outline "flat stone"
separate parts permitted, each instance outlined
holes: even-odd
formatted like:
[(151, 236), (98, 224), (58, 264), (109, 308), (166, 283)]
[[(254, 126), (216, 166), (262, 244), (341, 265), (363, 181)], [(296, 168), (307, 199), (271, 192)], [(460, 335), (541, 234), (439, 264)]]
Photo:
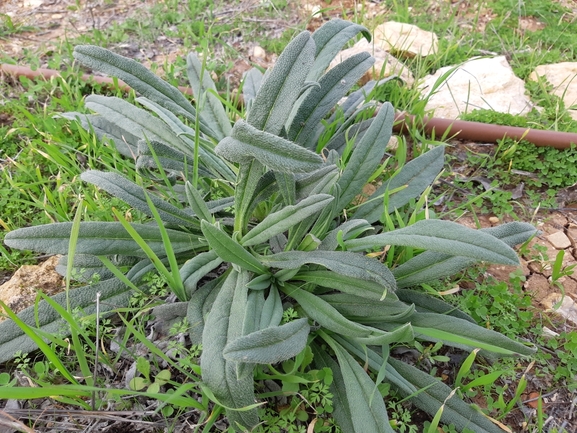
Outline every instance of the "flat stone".
[[(549, 83), (553, 86), (553, 93), (563, 100), (566, 108), (577, 105), (577, 62), (562, 62), (560, 63), (537, 66), (534, 71), (530, 74), (529, 79), (536, 81), (539, 76), (546, 78)], [(571, 110), (573, 114), (577, 113), (575, 110)]]
[(424, 56), (435, 54), (438, 50), (438, 39), (436, 34), (428, 31), (423, 30), (414, 25), (390, 21), (377, 26), (374, 31), (374, 44), (387, 51), (395, 51), (407, 57)]
[(535, 301), (540, 303), (549, 296), (551, 289), (550, 284), (548, 280), (545, 276), (538, 274), (531, 274), (525, 283), (524, 286), (527, 292), (529, 292)]
[(558, 231), (554, 233), (547, 236), (547, 239), (556, 249), (561, 250), (565, 249), (571, 246), (571, 241), (563, 231)]
[[(59, 256), (54, 256), (39, 265), (25, 265), (18, 269), (11, 279), (0, 286), (0, 299), (11, 309), (16, 313), (26, 308), (34, 303), (38, 290), (50, 296), (63, 291), (63, 277), (54, 270), (59, 260)], [(0, 321), (3, 320), (0, 316)]]
[[(470, 112), (476, 109), (486, 109), (515, 115), (529, 112), (533, 105), (525, 93), (525, 86), (524, 81), (517, 77), (504, 56), (499, 56), (492, 58), (483, 58), (470, 60), (457, 67), (429, 99), (425, 110), (434, 110), (435, 117), (455, 119), (462, 114)], [(444, 74), (455, 68), (455, 66), (440, 68), (434, 75), (426, 76), (420, 87), (423, 97), (427, 97), (438, 79)]]
[(352, 56), (362, 52), (369, 52), (375, 58), (375, 62), (373, 66), (360, 80), (362, 85), (369, 81), (389, 77), (395, 75), (402, 79), (407, 85), (411, 86), (414, 82), (414, 78), (411, 72), (404, 64), (382, 48), (370, 42), (363, 38), (352, 47), (341, 51), (331, 63), (329, 69)]
[[(542, 303), (547, 309), (547, 310), (558, 314), (563, 317), (574, 325), (577, 325), (577, 305), (571, 297), (567, 296), (562, 297), (562, 295), (558, 293), (554, 293), (545, 298)], [(561, 304), (559, 308), (555, 308), (560, 301)]]

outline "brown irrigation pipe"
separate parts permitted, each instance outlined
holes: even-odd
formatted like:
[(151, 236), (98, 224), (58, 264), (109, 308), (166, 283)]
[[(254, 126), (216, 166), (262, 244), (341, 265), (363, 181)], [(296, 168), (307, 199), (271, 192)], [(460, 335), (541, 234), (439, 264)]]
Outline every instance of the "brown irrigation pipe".
[[(32, 80), (37, 79), (44, 79), (48, 80), (54, 77), (60, 77), (60, 72), (56, 70), (40, 68), (33, 70), (28, 67), (0, 63), (0, 72), (17, 77), (23, 76)], [(114, 80), (112, 78), (83, 74), (81, 78), (82, 81), (90, 83), (90, 82), (102, 84), (108, 87), (114, 88)], [(132, 89), (123, 80), (116, 80), (118, 84), (118, 88), (123, 91), (129, 91)], [(177, 87), (180, 91), (186, 94), (192, 95), (192, 90), (187, 87)]]
[(396, 117), (396, 122), (394, 128), (395, 132), (402, 133), (407, 133), (411, 126), (415, 126), (423, 129), (428, 135), (438, 137), (444, 136), (458, 139), (473, 140), (479, 142), (495, 142), (506, 137), (518, 140), (522, 139), (530, 142), (538, 146), (547, 146), (559, 149), (564, 149), (568, 148), (573, 144), (577, 144), (577, 133), (573, 133), (543, 130), (539, 130), (527, 128), (496, 125), (476, 122), (438, 118), (426, 118), (421, 122), (417, 121), (414, 116), (403, 113), (399, 113)]
[[(495, 142), (506, 137), (518, 140), (523, 139), (539, 146), (546, 146), (561, 149), (569, 148), (573, 144), (577, 144), (577, 133), (572, 133), (487, 124), (476, 122), (436, 118), (425, 118), (421, 121), (417, 121), (415, 117), (404, 113), (398, 113), (396, 117), (394, 129), (396, 133), (407, 133), (411, 127), (421, 128), (429, 135), (439, 137), (443, 136), (452, 138), (486, 142)], [(0, 64), (0, 72), (18, 77), (22, 76), (32, 79), (42, 78), (49, 79), (56, 76), (60, 76), (60, 72), (52, 69), (39, 69), (33, 70), (27, 67), (4, 64)], [(108, 86), (115, 86), (112, 78), (83, 74), (81, 79), (86, 82), (94, 82)], [(130, 90), (129, 86), (121, 80), (117, 80), (118, 86), (121, 90), (126, 91)], [(179, 87), (180, 91), (188, 95), (192, 94), (191, 88), (185, 87)]]

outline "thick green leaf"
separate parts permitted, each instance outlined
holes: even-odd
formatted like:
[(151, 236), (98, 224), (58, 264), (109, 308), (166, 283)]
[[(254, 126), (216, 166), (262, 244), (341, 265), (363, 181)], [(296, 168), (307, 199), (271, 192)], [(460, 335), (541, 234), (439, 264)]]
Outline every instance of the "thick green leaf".
[[(232, 182), (236, 178), (235, 173), (225, 161), (214, 153), (215, 144), (201, 135), (197, 137), (194, 130), (184, 123), (173, 113), (158, 104), (142, 97), (135, 100), (156, 113), (171, 129), (180, 139), (170, 142), (169, 147), (174, 148), (189, 158), (188, 165), (192, 166), (193, 162), (195, 145), (195, 139), (200, 143), (198, 147), (200, 168), (204, 168), (212, 173), (216, 177), (225, 179)], [(182, 147), (181, 143), (185, 143), (185, 147)], [(184, 158), (181, 163), (185, 163)]]
[(366, 219), (370, 224), (379, 220), (385, 211), (383, 197), (386, 192), (395, 190), (404, 187), (402, 190), (390, 196), (386, 212), (390, 213), (406, 204), (412, 199), (420, 196), (439, 174), (443, 168), (444, 162), (444, 146), (439, 146), (414, 159), (405, 165), (398, 174), (388, 181), (384, 183), (358, 208), (353, 217), (359, 219)]
[(190, 53), (187, 57), (187, 72), (189, 81), (197, 102), (197, 113), (211, 128), (216, 133), (214, 138), (220, 140), (230, 134), (231, 128), (230, 122), (223, 106), (217, 95), (217, 90), (208, 70), (206, 69), (194, 53)]
[(362, 193), (362, 189), (380, 164), (385, 152), (385, 148), (391, 136), (394, 119), (394, 109), (390, 103), (385, 103), (380, 109), (376, 117), (369, 128), (360, 140), (355, 146), (352, 154), (338, 182), (341, 189), (341, 194), (339, 198), (339, 209), (344, 209), (358, 194)]
[(330, 386), (329, 390), (333, 395), (333, 403), (334, 409), (332, 414), (343, 433), (353, 433), (355, 432), (348, 402), (346, 390), (342, 373), (338, 364), (333, 359), (325, 348), (317, 344), (313, 343), (311, 346), (314, 356), (313, 360), (315, 367), (319, 370), (326, 367), (332, 371), (333, 375), (333, 381)]
[(187, 312), (186, 314), (189, 327), (189, 335), (192, 344), (197, 345), (202, 344), (202, 335), (204, 330), (205, 316), (204, 312), (212, 305), (221, 286), (228, 273), (226, 273), (221, 276), (205, 284), (192, 293), (188, 302)]
[(212, 215), (207, 205), (202, 197), (200, 193), (188, 180), (185, 184), (185, 190), (188, 201), (193, 211), (198, 217), (199, 219), (204, 220), (211, 222), (213, 219)]
[(292, 106), (299, 96), (307, 74), (314, 62), (315, 44), (309, 32), (302, 32), (290, 42), (276, 61), (274, 66), (265, 76), (254, 100), (247, 118), (247, 122), (254, 127), (274, 135), (280, 134), (291, 111)]
[[(467, 350), (478, 348), (483, 349), (484, 353), (491, 352), (495, 354), (508, 356), (531, 355), (535, 352), (534, 348), (512, 340), (502, 334), (482, 327), (467, 320), (452, 316), (435, 313), (424, 313), (416, 312), (411, 316), (410, 321), (418, 338), (434, 341), (442, 341), (447, 345), (458, 347)], [(381, 323), (373, 326), (390, 331), (394, 328), (390, 325)]]
[[(77, 254), (108, 255), (118, 254), (132, 256), (145, 257), (147, 256), (119, 222), (81, 222), (80, 229), (76, 250)], [(5, 238), (5, 244), (13, 248), (33, 250), (50, 254), (67, 254), (72, 223), (64, 222), (23, 228), (8, 233)], [(174, 253), (199, 250), (205, 245), (195, 235), (166, 228)], [(157, 255), (165, 256), (165, 248), (159, 228), (154, 225), (130, 224)]]
[(408, 321), (415, 310), (413, 305), (407, 304), (399, 300), (393, 295), (388, 296), (381, 301), (376, 301), (372, 299), (348, 293), (330, 293), (332, 294), (320, 295), (318, 296), (335, 308), (346, 317), (351, 320), (362, 323), (377, 323), (387, 321), (393, 321), (398, 323), (404, 320)]
[[(111, 76), (118, 77), (139, 93), (176, 114), (184, 115), (194, 123), (196, 115), (196, 110), (178, 89), (165, 82), (139, 63), (131, 59), (113, 53), (100, 47), (87, 45), (79, 45), (74, 48), (73, 56), (83, 64), (92, 69), (103, 72)], [(200, 122), (201, 130), (211, 137), (215, 134), (204, 122)]]
[(368, 337), (375, 329), (351, 321), (347, 319), (328, 303), (316, 295), (285, 283), (285, 287), (282, 289), (284, 293), (296, 300), (306, 315), (318, 323), (325, 328), (336, 333), (354, 338), (359, 337)]
[[(399, 287), (406, 287), (415, 286), (421, 283), (450, 276), (475, 263), (475, 259), (464, 257), (427, 251), (394, 268), (393, 273)], [(518, 244), (526, 241), (536, 234), (537, 230), (529, 223), (516, 222), (512, 222), (500, 226), (479, 230), (494, 236), (512, 247)]]
[(274, 236), (283, 232), (296, 225), (307, 217), (318, 213), (332, 201), (334, 197), (327, 194), (317, 194), (309, 197), (292, 206), (285, 206), (280, 210), (269, 215), (242, 238), (241, 243), (245, 246), (250, 246), (262, 243), (267, 241)]
[(355, 238), (363, 233), (370, 230), (374, 230), (374, 227), (369, 224), (366, 220), (349, 219), (334, 229), (327, 233), (318, 249), (331, 251), (336, 250), (339, 246), (339, 236), (342, 241)]
[(270, 169), (276, 171), (289, 173), (310, 172), (320, 168), (323, 161), (319, 155), (281, 137), (257, 129), (240, 119), (234, 126), (231, 137), (227, 137), (219, 143), (215, 149), (217, 154), (230, 161), (240, 163), (248, 163), (254, 158)]
[(137, 153), (137, 146), (138, 142), (141, 138), (120, 127), (116, 124), (101, 116), (97, 115), (87, 115), (82, 113), (72, 112), (69, 112), (58, 115), (71, 120), (79, 121), (84, 129), (88, 131), (94, 131), (99, 140), (108, 139), (112, 141), (121, 155), (133, 158)]
[(348, 249), (355, 251), (361, 251), (389, 245), (411, 246), (441, 253), (468, 257), (481, 261), (485, 261), (510, 265), (518, 265), (519, 261), (515, 251), (505, 243), (491, 235), (479, 230), (474, 230), (453, 222), (440, 220), (423, 220), (404, 228), (384, 233), (344, 242)]
[(257, 273), (265, 273), (268, 269), (260, 263), (255, 257), (238, 243), (225, 233), (222, 229), (204, 220), (201, 223), (201, 229), (210, 246), (222, 260), (235, 264), (246, 270)]
[(120, 98), (95, 95), (90, 95), (86, 98), (85, 105), (86, 107), (96, 112), (119, 127), (144, 140), (157, 140), (166, 144), (170, 144), (177, 148), (187, 148), (179, 137), (169, 128), (167, 124), (158, 118), (128, 102)]
[(504, 431), (495, 424), (478, 409), (466, 403), (456, 396), (448, 399), (453, 390), (439, 380), (413, 366), (390, 357), (389, 361), (390, 367), (403, 377), (405, 381), (410, 383), (414, 391), (408, 392), (394, 380), (395, 375), (387, 375), (385, 380), (389, 381), (406, 397), (413, 394), (409, 400), (418, 407), (433, 416), (444, 403), (441, 421), (446, 424), (453, 424), (459, 432), (466, 428), (477, 433), (503, 433)]
[(295, 177), (293, 173), (275, 172), (275, 177), (278, 188), (283, 198), (285, 205), (294, 205), (296, 202), (296, 186)]
[(315, 61), (307, 76), (307, 81), (316, 81), (324, 72), (346, 43), (360, 32), (369, 42), (371, 39), (371, 35), (368, 29), (363, 26), (347, 21), (339, 19), (333, 19), (327, 22), (313, 33), (312, 38), (316, 45)]
[[(132, 290), (119, 280), (114, 278), (91, 285), (82, 287), (58, 294), (52, 297), (54, 301), (65, 308), (67, 304), (67, 295), (72, 309), (79, 308), (87, 315), (94, 314), (96, 310), (95, 293), (100, 292), (100, 313), (105, 314), (115, 309), (127, 306), (132, 293)], [(10, 320), (0, 321), (0, 364), (13, 358), (17, 352), (28, 353), (32, 352), (39, 347), (32, 341), (16, 323)], [(45, 333), (62, 335), (62, 331), (67, 329), (65, 319), (45, 301), (40, 301), (37, 308), (38, 328)], [(35, 327), (36, 321), (35, 306), (31, 306), (20, 312), (17, 317), (30, 326)]]
[(310, 149), (315, 149), (317, 137), (314, 133), (319, 123), (326, 115), (375, 62), (374, 58), (368, 53), (360, 53), (347, 59), (326, 73), (319, 81), (320, 86), (311, 88), (305, 96), (294, 117), (288, 130), (288, 139), (296, 142)]
[(388, 268), (377, 260), (363, 255), (349, 252), (325, 251), (290, 251), (266, 256), (261, 258), (262, 263), (270, 267), (275, 267), (281, 269), (297, 269), (307, 264), (315, 264), (323, 266), (332, 271), (338, 274), (362, 280), (375, 282), (381, 286), (381, 295), (388, 290), (393, 290), (397, 287), (394, 278)]
[(237, 411), (232, 409), (242, 409), (255, 403), (253, 376), (248, 375), (239, 380), (237, 374), (235, 363), (227, 361), (223, 355), (223, 351), (227, 344), (233, 339), (231, 335), (230, 319), (234, 296), (237, 290), (241, 289), (248, 281), (237, 272), (233, 270), (227, 277), (220, 290), (205, 323), (202, 340), (203, 348), (200, 361), (202, 372), (202, 379), (219, 401), (228, 408), (226, 412), (230, 422), (234, 426), (236, 422), (250, 430), (258, 423), (258, 417), (256, 409)]
[(255, 98), (262, 83), (263, 77), (262, 71), (261, 73), (257, 68), (253, 68), (246, 72), (243, 78), (242, 90), (243, 92), (243, 99), (245, 106), (249, 107), (248, 111), (249, 111), (254, 99)]
[(339, 168), (335, 165), (325, 165), (317, 170), (304, 174), (296, 175), (296, 198), (300, 200), (309, 196), (313, 190), (318, 190), (318, 185), (322, 182), (327, 183), (328, 180), (331, 184), (338, 179), (339, 173)]
[(262, 329), (279, 325), (282, 319), (284, 309), (283, 308), (282, 301), (278, 289), (275, 287), (271, 287), (267, 298), (262, 305), (261, 309), (255, 311), (260, 313), (259, 327), (256, 329)]
[(252, 210), (251, 206), (255, 200), (255, 196), (262, 190), (262, 184), (263, 178), (267, 178), (267, 174), (265, 174), (265, 167), (258, 161), (253, 159), (246, 164), (240, 164), (234, 195), (235, 215), (234, 230), (242, 234), (244, 233), (248, 225)]
[(300, 281), (304, 281), (310, 283), (323, 287), (329, 288), (371, 300), (371, 302), (382, 300), (385, 294), (385, 299), (394, 296), (393, 292), (389, 291), (380, 284), (373, 281), (358, 278), (351, 276), (342, 275), (336, 272), (325, 270), (313, 270), (311, 271), (299, 271), (292, 279)]
[(310, 328), (308, 324), (308, 319), (303, 318), (284, 324), (285, 325), (266, 328), (241, 337), (228, 343), (224, 349), (223, 354), (225, 358), (230, 361), (241, 362), (247, 362), (263, 364), (272, 364), (280, 362), (295, 356), (305, 348)]
[(460, 310), (456, 307), (444, 301), (438, 297), (433, 296), (422, 291), (406, 289), (401, 289), (394, 292), (400, 300), (407, 304), (413, 304), (418, 312), (435, 313), (445, 315), (450, 315), (473, 323), (477, 323), (474, 319)]
[(211, 251), (204, 252), (197, 255), (183, 264), (180, 268), (180, 276), (187, 294), (189, 297), (197, 290), (197, 283), (211, 271), (219, 266), (223, 260), (219, 257), (215, 251), (211, 250)]
[(198, 220), (188, 213), (176, 207), (156, 196), (150, 193), (147, 194), (143, 188), (120, 175), (112, 172), (103, 172), (95, 170), (90, 170), (81, 174), (81, 179), (95, 185), (109, 193), (121, 199), (130, 205), (141, 211), (152, 218), (153, 214), (150, 209), (146, 200), (146, 195), (148, 196), (156, 208), (161, 218), (164, 222), (188, 226), (191, 225), (198, 226)]
[(339, 155), (342, 155), (350, 139), (360, 140), (369, 128), (374, 120), (374, 118), (370, 118), (357, 123), (355, 123), (339, 132), (334, 134), (326, 145), (326, 149), (332, 150), (336, 151)]
[(382, 433), (393, 433), (388, 418), (384, 400), (377, 394), (377, 398), (373, 398), (375, 384), (365, 371), (353, 357), (341, 346), (334, 341), (331, 346), (337, 357), (346, 390), (347, 400), (354, 428), (354, 433), (363, 433), (367, 432)]

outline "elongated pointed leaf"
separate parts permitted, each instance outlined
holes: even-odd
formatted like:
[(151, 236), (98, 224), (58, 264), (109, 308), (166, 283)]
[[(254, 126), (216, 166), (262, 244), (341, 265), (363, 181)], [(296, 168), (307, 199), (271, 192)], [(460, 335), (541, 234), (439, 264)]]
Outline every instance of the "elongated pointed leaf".
[(278, 290), (276, 287), (271, 287), (267, 298), (262, 305), (261, 309), (255, 311), (260, 313), (259, 327), (256, 329), (262, 329), (270, 327), (278, 326), (282, 320), (283, 312), (282, 300)]
[(326, 165), (316, 170), (309, 173), (296, 175), (296, 198), (300, 200), (309, 196), (315, 188), (316, 189), (320, 182), (326, 182), (333, 178), (338, 179), (339, 171), (336, 165)]
[(325, 74), (319, 81), (320, 87), (311, 89), (302, 102), (291, 123), (288, 133), (288, 139), (296, 142), (310, 149), (316, 148), (315, 137), (314, 133), (319, 123), (336, 104), (364, 74), (372, 65), (375, 60), (367, 53), (360, 53), (349, 58)]
[[(234, 181), (236, 177), (235, 173), (227, 163), (221, 158), (215, 155), (214, 150), (215, 144), (201, 135), (197, 137), (194, 130), (184, 123), (173, 113), (156, 103), (145, 98), (141, 97), (135, 100), (145, 106), (158, 115), (171, 129), (181, 140), (170, 141), (169, 147), (174, 148), (190, 159), (186, 162), (192, 166), (194, 157), (195, 142), (198, 138), (199, 144), (198, 148), (200, 168), (204, 168), (214, 174), (214, 177), (220, 177), (230, 181)], [(186, 147), (181, 147), (183, 142)], [(180, 161), (184, 163), (184, 157)]]
[(72, 112), (67, 112), (58, 116), (73, 120), (79, 121), (83, 128), (88, 131), (94, 131), (99, 140), (108, 139), (112, 141), (119, 153), (124, 156), (133, 158), (137, 153), (138, 141), (142, 138), (127, 131), (116, 124), (99, 115), (87, 115), (82, 113)]
[[(142, 187), (132, 182), (126, 178), (118, 174), (110, 172), (103, 172), (95, 170), (90, 170), (81, 174), (81, 179), (95, 185), (109, 193), (121, 199), (150, 217), (154, 217), (147, 203), (145, 193)], [(149, 193), (148, 196), (156, 208), (162, 220), (168, 223), (178, 224), (187, 226), (191, 225), (198, 226), (198, 220), (183, 210), (176, 207), (154, 195)]]
[[(234, 362), (227, 361), (223, 356), (223, 351), (231, 338), (230, 333), (230, 319), (234, 296), (236, 291), (246, 285), (247, 281), (240, 277), (238, 272), (233, 270), (228, 276), (219, 292), (205, 323), (203, 335), (203, 350), (201, 358), (202, 379), (222, 404), (231, 409), (240, 409), (254, 404), (254, 388), (253, 377), (248, 375), (239, 380), (237, 374)], [(258, 416), (256, 410), (238, 411), (227, 409), (227, 415), (232, 425), (237, 422), (249, 430), (258, 423)]]
[(246, 106), (250, 107), (259, 90), (262, 83), (263, 77), (262, 72), (256, 68), (252, 68), (244, 74), (242, 87), (243, 93), (243, 100)]
[(212, 215), (209, 210), (207, 205), (204, 201), (200, 193), (188, 180), (185, 184), (185, 190), (187, 198), (192, 209), (197, 216), (202, 220), (212, 221)]
[(284, 293), (296, 300), (307, 315), (325, 328), (336, 333), (350, 337), (368, 337), (374, 329), (348, 320), (333, 307), (316, 295), (296, 287), (285, 284)]
[(306, 318), (302, 318), (280, 326), (271, 327), (257, 331), (239, 338), (227, 344), (223, 352), (225, 359), (237, 362), (249, 362), (263, 364), (272, 364), (280, 362), (295, 356), (305, 348), (310, 327)]
[(386, 407), (382, 398), (372, 398), (375, 384), (360, 365), (349, 353), (336, 343), (330, 345), (335, 352), (341, 370), (346, 392), (348, 404), (355, 433), (371, 432), (378, 433), (393, 433), (387, 415)]
[(364, 186), (380, 164), (385, 152), (385, 148), (391, 136), (394, 117), (394, 109), (390, 103), (385, 103), (380, 109), (376, 117), (367, 131), (355, 146), (352, 154), (338, 182), (341, 189), (341, 193), (339, 199), (339, 208), (344, 209), (357, 195), (361, 193)]
[[(397, 283), (399, 287), (406, 287), (415, 286), (421, 283), (450, 276), (475, 263), (475, 259), (459, 256), (455, 256), (447, 254), (441, 254), (429, 251), (420, 254), (399, 266), (393, 270)], [(529, 223), (513, 222), (496, 227), (479, 230), (494, 236), (512, 247), (526, 241), (536, 234), (537, 230)]]
[(180, 276), (187, 294), (190, 297), (196, 290), (198, 282), (209, 272), (219, 266), (222, 262), (222, 260), (215, 251), (207, 251), (209, 252), (204, 252), (197, 255), (183, 264), (180, 268)]
[(333, 415), (342, 432), (352, 433), (355, 432), (348, 402), (346, 390), (342, 373), (338, 364), (324, 348), (313, 342), (311, 346), (313, 351), (314, 356), (313, 360), (314, 364), (317, 369), (328, 368), (333, 372), (333, 381), (328, 389), (333, 395), (333, 404), (334, 408)]
[(507, 244), (491, 235), (478, 230), (474, 230), (453, 222), (438, 220), (423, 220), (405, 228), (344, 242), (348, 249), (355, 251), (360, 251), (374, 248), (379, 246), (392, 245), (410, 246), (447, 254), (469, 257), (477, 260), (512, 265), (516, 265), (520, 262), (515, 252)]
[(265, 242), (276, 235), (284, 232), (306, 218), (319, 212), (335, 198), (327, 194), (316, 194), (305, 199), (293, 206), (285, 206), (280, 210), (269, 215), (261, 222), (243, 237), (241, 243), (245, 246), (250, 246)]
[[(390, 213), (406, 204), (412, 199), (420, 196), (439, 174), (443, 168), (444, 162), (444, 148), (439, 146), (414, 159), (405, 165), (398, 174), (378, 188), (355, 212), (354, 217), (360, 219), (365, 219), (370, 223), (379, 220), (385, 211)], [(399, 192), (390, 196), (387, 210), (384, 209), (383, 200), (383, 196), (387, 191), (391, 191), (402, 187), (406, 187)]]
[(444, 316), (433, 313), (416, 313), (410, 318), (416, 334), (442, 341), (449, 345), (456, 343), (460, 347), (467, 346), (470, 348), (479, 348), (489, 352), (507, 356), (530, 355), (535, 352), (535, 347), (530, 347), (510, 339), (502, 334), (479, 326), (466, 320), (451, 316)]
[[(190, 53), (187, 57), (187, 72), (189, 81), (197, 102), (197, 113), (202, 117), (215, 133), (215, 137), (218, 141), (230, 134), (231, 128), (230, 121), (221, 102), (217, 96), (217, 90), (208, 70), (204, 69), (203, 65), (194, 53)], [(203, 105), (198, 105), (201, 100)]]
[[(132, 256), (147, 257), (138, 245), (119, 222), (81, 222), (80, 230), (76, 250), (77, 254), (108, 255), (118, 254)], [(33, 250), (50, 254), (67, 254), (72, 223), (64, 222), (23, 228), (8, 233), (5, 238), (5, 243), (12, 248)], [(200, 249), (203, 245), (195, 235), (170, 229), (166, 229), (173, 251), (178, 253)], [(165, 249), (160, 231), (157, 226), (138, 224), (130, 224), (157, 255), (164, 256)]]
[(261, 259), (265, 265), (282, 269), (297, 269), (307, 264), (317, 264), (325, 267), (338, 274), (367, 281), (371, 281), (381, 285), (381, 295), (388, 290), (394, 290), (396, 286), (394, 278), (388, 268), (377, 260), (362, 255), (349, 252), (321, 251), (289, 251), (263, 257)]
[(272, 170), (286, 173), (310, 172), (320, 168), (323, 161), (320, 156), (294, 143), (275, 135), (257, 129), (240, 119), (234, 126), (231, 137), (227, 137), (219, 143), (215, 149), (216, 153), (229, 161), (241, 163), (248, 163), (254, 158)]
[[(93, 314), (96, 310), (95, 293), (100, 292), (100, 313), (105, 314), (117, 308), (128, 306), (132, 290), (119, 280), (114, 277), (89, 286), (85, 286), (68, 291), (68, 297), (71, 308), (80, 308), (86, 315)], [(39, 347), (32, 341), (16, 323), (10, 320), (0, 321), (0, 364), (13, 358), (17, 352), (28, 353), (32, 352)], [(66, 323), (62, 316), (45, 301), (39, 301), (37, 313), (39, 329), (46, 333), (57, 334), (66, 329)], [(17, 314), (20, 319), (30, 326), (35, 327), (36, 321), (35, 306), (31, 306)], [(67, 293), (61, 293), (51, 298), (65, 308), (67, 304)]]
[[(120, 79), (142, 95), (177, 114), (182, 114), (194, 122), (196, 117), (196, 110), (178, 89), (165, 82), (139, 63), (131, 59), (115, 54), (108, 50), (96, 46), (84, 45), (75, 46), (73, 54), (74, 58), (89, 67)], [(209, 136), (214, 136), (212, 130), (204, 122), (200, 122), (201, 129)]]
[(369, 224), (366, 220), (350, 219), (329, 232), (326, 235), (318, 249), (331, 251), (336, 250), (339, 246), (339, 242), (338, 237), (340, 236), (343, 241), (355, 238), (367, 231), (374, 230), (374, 227)]
[(205, 317), (205, 312), (210, 311), (210, 307), (213, 303), (219, 290), (228, 274), (226, 273), (218, 277), (205, 284), (192, 293), (188, 302), (187, 313), (186, 315), (189, 328), (189, 335), (192, 344), (197, 345), (202, 344), (202, 335), (204, 331)]
[(339, 19), (332, 19), (319, 28), (313, 33), (312, 37), (316, 45), (316, 52), (314, 64), (310, 70), (307, 77), (307, 81), (316, 81), (324, 72), (335, 57), (349, 40), (361, 32), (365, 38), (369, 41), (371, 40), (371, 35), (368, 29), (363, 26)]
[(341, 131), (334, 134), (326, 145), (326, 149), (332, 150), (336, 151), (339, 155), (342, 155), (347, 145), (348, 141), (352, 139), (361, 140), (364, 135), (371, 125), (375, 118), (370, 118), (354, 124), (347, 128), (345, 128)]
[(385, 299), (395, 296), (382, 285), (373, 281), (357, 278), (353, 276), (348, 276), (340, 274), (336, 272), (325, 270), (313, 270), (311, 271), (299, 271), (292, 279), (315, 284), (319, 286), (329, 288), (353, 295), (362, 297), (371, 300), (371, 302), (382, 300), (385, 294)]
[(96, 112), (121, 128), (142, 139), (149, 140), (157, 140), (166, 143), (181, 142), (175, 147), (186, 147), (174, 132), (163, 121), (152, 115), (147, 111), (140, 108), (120, 98), (95, 95), (89, 95), (86, 99), (85, 103), (86, 107)]
[(223, 230), (216, 226), (211, 224), (204, 219), (201, 223), (201, 229), (210, 246), (222, 260), (233, 263), (244, 269), (257, 273), (265, 273), (267, 269), (251, 253), (244, 249), (241, 245), (226, 234)]
[(299, 96), (307, 74), (314, 61), (315, 43), (308, 32), (302, 32), (289, 43), (277, 60), (273, 68), (265, 76), (251, 107), (247, 120), (249, 124), (256, 128), (275, 135), (280, 134), (291, 111), (292, 106)]
[(330, 293), (332, 294), (320, 295), (318, 296), (335, 308), (348, 319), (362, 323), (376, 323), (388, 321), (393, 321), (399, 323), (404, 320), (409, 321), (409, 318), (415, 310), (413, 305), (407, 304), (401, 301), (392, 295), (387, 297), (381, 301), (374, 301), (376, 300), (347, 293)]
[(453, 424), (460, 431), (466, 428), (477, 433), (501, 433), (505, 432), (477, 409), (455, 396), (447, 400), (453, 390), (436, 378), (408, 364), (390, 357), (389, 362), (392, 369), (406, 381), (410, 383), (414, 391), (408, 392), (394, 380), (395, 375), (387, 375), (385, 380), (391, 382), (405, 397), (414, 394), (410, 399), (416, 406), (433, 416), (444, 403), (443, 413), (440, 420), (446, 424)]
[(443, 315), (450, 315), (473, 323), (477, 323), (472, 317), (458, 309), (458, 308), (444, 301), (437, 296), (433, 296), (422, 291), (406, 289), (400, 289), (395, 292), (395, 295), (402, 301), (407, 304), (413, 304), (419, 312), (436, 313)]

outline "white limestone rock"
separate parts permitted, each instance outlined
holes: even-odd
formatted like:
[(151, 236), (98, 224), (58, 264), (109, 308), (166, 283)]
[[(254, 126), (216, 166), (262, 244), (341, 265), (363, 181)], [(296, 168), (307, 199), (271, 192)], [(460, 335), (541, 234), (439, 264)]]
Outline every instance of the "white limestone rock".
[[(563, 62), (561, 63), (537, 66), (534, 71), (530, 74), (529, 79), (537, 81), (539, 75), (546, 78), (549, 83), (553, 86), (553, 93), (564, 101), (565, 107), (577, 106), (577, 62)], [(577, 121), (577, 109), (568, 110), (572, 117)]]
[(434, 86), (436, 81), (444, 74), (454, 68), (453, 72), (445, 82), (437, 89), (435, 94), (431, 96), (426, 106), (426, 110), (434, 110), (434, 117), (455, 119), (461, 114), (478, 109), (489, 109), (499, 112), (514, 114), (524, 114), (531, 110), (533, 106), (530, 100), (525, 94), (525, 82), (516, 76), (504, 56), (491, 58), (480, 58), (470, 60), (457, 67), (453, 66), (441, 68), (433, 75), (425, 77), (420, 87), (422, 96), (426, 97)]
[(402, 54), (407, 57), (426, 56), (436, 53), (438, 50), (438, 39), (436, 34), (421, 29), (417, 26), (393, 21), (388, 21), (376, 27), (374, 33), (374, 45), (387, 51), (394, 51)]

